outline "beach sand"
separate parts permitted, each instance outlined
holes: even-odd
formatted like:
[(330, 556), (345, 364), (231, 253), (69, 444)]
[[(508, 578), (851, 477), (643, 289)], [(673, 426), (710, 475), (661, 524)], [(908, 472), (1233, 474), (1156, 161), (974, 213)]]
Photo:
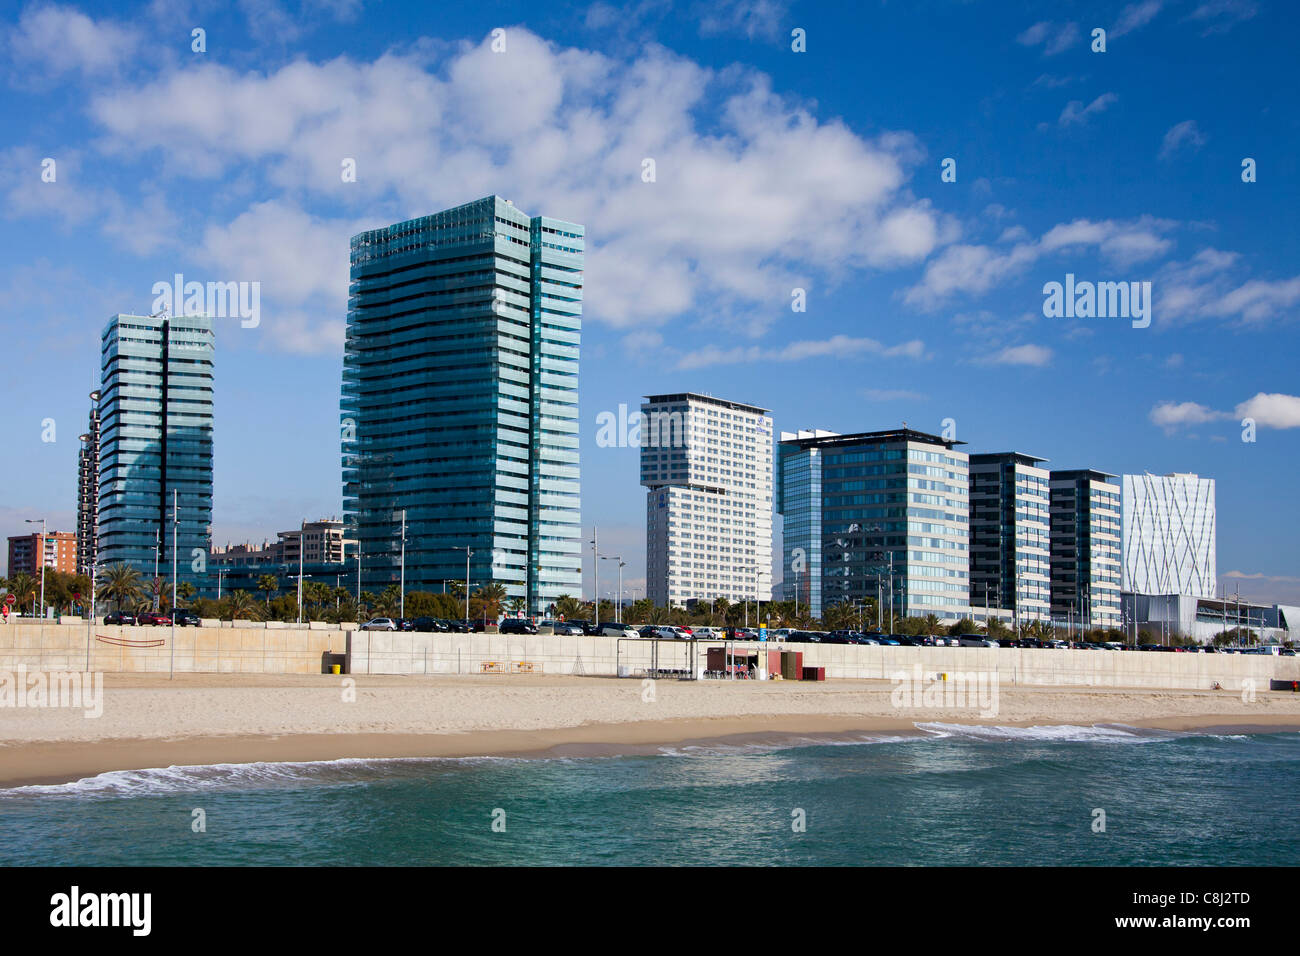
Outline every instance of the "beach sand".
[(997, 716), (981, 717), (978, 708), (894, 708), (891, 682), (844, 680), (829, 682), (657, 681), (650, 700), (640, 679), (505, 675), (405, 677), (356, 676), (352, 701), (344, 678), (333, 676), (194, 674), (176, 675), (107, 674), (104, 678), (103, 716), (90, 720), (79, 708), (0, 708), (0, 787), (73, 781), (108, 771), (196, 764), (326, 760), (343, 758), (538, 755), (603, 755), (656, 752), (660, 747), (723, 742), (787, 743), (799, 739), (834, 739), (869, 733), (917, 733), (917, 723), (975, 723), (1007, 726), (1116, 724), (1173, 730), (1218, 729), (1228, 731), (1300, 729), (1300, 694), (1262, 691), (1249, 703), (1236, 691), (1167, 691), (1074, 687), (999, 687)]

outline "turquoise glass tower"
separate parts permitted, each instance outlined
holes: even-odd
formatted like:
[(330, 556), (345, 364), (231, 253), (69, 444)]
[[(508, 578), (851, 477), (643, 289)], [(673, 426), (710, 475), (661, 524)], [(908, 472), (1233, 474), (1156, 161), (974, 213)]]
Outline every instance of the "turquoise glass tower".
[(201, 588), (206, 585), (206, 559), (210, 548), (213, 486), (214, 346), (212, 319), (202, 316), (168, 317), (116, 315), (103, 328), (101, 348), (101, 387), (98, 393), (98, 565), (127, 563), (148, 580), (157, 573), (169, 581), (172, 577), (173, 499), (179, 504), (179, 522), (175, 530), (178, 583), (188, 581)]
[(471, 591), (491, 582), (504, 586), (508, 601), (522, 598), (530, 615), (544, 613), (559, 595), (581, 593), (581, 556), (578, 377), (584, 247), (584, 227), (557, 219), (527, 216), (506, 199), (491, 196), (432, 215), (359, 234), (351, 240), (351, 281), (341, 403), (344, 512), (348, 534), (358, 540), (363, 588), (376, 593), (403, 580), (407, 590), (439, 591), (466, 579), (466, 556)]

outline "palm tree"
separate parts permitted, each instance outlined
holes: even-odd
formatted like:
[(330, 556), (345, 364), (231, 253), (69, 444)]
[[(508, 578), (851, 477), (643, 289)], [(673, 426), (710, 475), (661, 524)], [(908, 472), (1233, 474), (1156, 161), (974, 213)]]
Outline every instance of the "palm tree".
[(583, 611), (583, 605), (581, 601), (569, 595), (565, 594), (556, 599), (554, 607), (554, 612), (558, 618), (566, 620), (580, 619)]
[(266, 604), (269, 608), (271, 594), (279, 589), (279, 584), (278, 579), (275, 575), (269, 574), (265, 574), (259, 577), (257, 585), (257, 589), (263, 591), (266, 597)]
[(177, 585), (177, 592), (180, 598), (188, 605), (197, 592), (197, 588), (191, 581), (184, 581)]
[(471, 607), (472, 616), (477, 617), (481, 616), (486, 624), (490, 618), (494, 623), (501, 615), (502, 607), (506, 597), (506, 588), (498, 582), (482, 586), (476, 590), (473, 596)]
[(107, 566), (104, 577), (99, 580), (98, 600), (105, 600), (113, 602), (117, 610), (121, 610), (124, 603), (133, 605), (139, 601), (143, 588), (143, 579), (139, 572), (124, 562), (120, 562)]
[(26, 606), (29, 601), (34, 601), (39, 588), (37, 580), (25, 572), (17, 572), (9, 581), (9, 592), (15, 596), (16, 608), (20, 609)]
[(507, 605), (511, 613), (515, 615), (520, 615), (525, 611), (527, 604), (526, 599), (520, 596), (516, 596), (509, 599)]
[(254, 601), (248, 593), (241, 589), (231, 593), (225, 600), (227, 614), (232, 622), (236, 619), (249, 616), (254, 611)]

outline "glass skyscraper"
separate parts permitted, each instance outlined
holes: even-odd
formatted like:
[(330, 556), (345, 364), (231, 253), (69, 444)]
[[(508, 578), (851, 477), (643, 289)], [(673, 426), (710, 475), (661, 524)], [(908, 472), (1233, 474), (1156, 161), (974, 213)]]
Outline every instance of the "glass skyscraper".
[(778, 509), (784, 518), (784, 578), (787, 597), (799, 593), (800, 606), (816, 617), (838, 602), (880, 597), (885, 612), (903, 616), (932, 614), (950, 621), (969, 614), (969, 550), (968, 455), (954, 449), (959, 442), (908, 429), (844, 435), (818, 430), (781, 434)]
[(99, 401), (98, 563), (103, 566), (124, 561), (149, 579), (155, 574), (171, 579), (173, 492), (179, 503), (179, 524), (176, 530), (178, 580), (203, 584), (203, 573), (194, 571), (195, 556), (202, 555), (204, 569), (210, 545), (213, 481), (213, 385), (214, 343), (211, 319), (202, 316), (154, 317), (116, 315), (102, 331)]
[(468, 548), (470, 590), (487, 583), (502, 583), (509, 598), (525, 598), (530, 614), (543, 613), (561, 594), (581, 594), (578, 374), (584, 249), (584, 227), (557, 219), (527, 216), (506, 199), (491, 196), (432, 215), (356, 235), (351, 242), (351, 279), (341, 404), (344, 512), (349, 536), (358, 540), (363, 588), (376, 592), (400, 582), (403, 550), (401, 527), (405, 516), (405, 589), (436, 590), (465, 579)]

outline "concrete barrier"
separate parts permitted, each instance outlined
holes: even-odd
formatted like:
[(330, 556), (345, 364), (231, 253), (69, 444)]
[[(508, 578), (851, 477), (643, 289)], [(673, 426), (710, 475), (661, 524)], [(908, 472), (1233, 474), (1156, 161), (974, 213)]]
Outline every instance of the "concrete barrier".
[[(345, 671), (354, 674), (561, 674), (591, 676), (643, 676), (656, 660), (654, 642), (611, 637), (393, 632), (289, 625), (270, 627), (227, 623), (217, 626), (176, 628), (175, 672), (320, 674), (324, 655), (342, 655)], [(804, 666), (826, 668), (826, 677), (889, 680), (901, 672), (910, 680), (919, 666), (923, 680), (940, 673), (996, 672), (1001, 685), (1141, 687), (1156, 690), (1228, 688), (1237, 691), (1252, 680), (1257, 691), (1267, 691), (1272, 680), (1300, 680), (1300, 657), (1184, 653), (1002, 648), (946, 648), (768, 643), (735, 643), (737, 652), (786, 648), (804, 652)], [(30, 670), (83, 670), (88, 652), (92, 672), (167, 672), (172, 665), (171, 627), (110, 626), (71, 621), (0, 625), (0, 669), (24, 665)], [(690, 662), (688, 642), (658, 642), (658, 669), (683, 672)], [(702, 641), (696, 643), (696, 665), (703, 665), (707, 648), (722, 642)]]

